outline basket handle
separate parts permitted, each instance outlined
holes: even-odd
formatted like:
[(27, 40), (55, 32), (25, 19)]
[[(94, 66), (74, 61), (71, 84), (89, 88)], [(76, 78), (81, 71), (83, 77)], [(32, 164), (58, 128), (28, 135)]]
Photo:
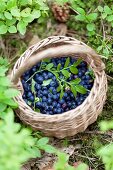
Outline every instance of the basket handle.
[(80, 44), (64, 44), (66, 45), (57, 46), (48, 48), (33, 54), (30, 57), (21, 67), (19, 67), (15, 73), (12, 78), (12, 82), (15, 84), (17, 84), (19, 79), (23, 73), (32, 67), (38, 62), (45, 58), (58, 57), (58, 56), (74, 54), (87, 54), (87, 55), (89, 54), (91, 59), (92, 59), (97, 67), (98, 70), (103, 70), (105, 67), (104, 63), (102, 62), (100, 58), (93, 49), (88, 46)]

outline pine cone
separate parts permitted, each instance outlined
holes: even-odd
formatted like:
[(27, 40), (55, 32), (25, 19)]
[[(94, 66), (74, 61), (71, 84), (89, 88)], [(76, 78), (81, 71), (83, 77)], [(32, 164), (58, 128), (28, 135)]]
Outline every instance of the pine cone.
[(65, 3), (63, 6), (56, 4), (58, 3), (53, 3), (51, 9), (52, 7), (53, 16), (54, 14), (55, 19), (61, 22), (66, 22), (68, 20), (70, 11), (69, 7), (69, 3)]

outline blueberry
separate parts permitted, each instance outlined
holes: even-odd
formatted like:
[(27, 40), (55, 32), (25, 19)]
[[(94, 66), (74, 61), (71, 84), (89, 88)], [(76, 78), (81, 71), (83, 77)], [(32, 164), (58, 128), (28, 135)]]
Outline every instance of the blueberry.
[(74, 75), (73, 77), (74, 79), (78, 78), (78, 75)]
[(66, 98), (68, 95), (65, 91), (63, 98), (64, 96)]
[(40, 84), (36, 83), (35, 85), (35, 89), (40, 90), (41, 88)]
[(70, 102), (67, 103), (68, 107), (71, 107), (72, 103)]
[(29, 100), (29, 101), (33, 102), (34, 100), (34, 96), (33, 95), (28, 98)]
[(52, 78), (56, 76), (52, 76), (54, 75), (50, 72), (48, 74), (48, 78)]
[(71, 109), (67, 108), (66, 107), (65, 111), (69, 111)]
[(37, 97), (42, 98), (43, 96), (43, 94), (41, 93), (37, 93)]
[(89, 88), (91, 91), (92, 85), (90, 83), (88, 86), (88, 90)]
[(28, 83), (24, 83), (23, 86), (24, 90), (26, 91), (30, 91), (30, 87)]
[(35, 103), (36, 108), (41, 108), (42, 107), (42, 103), (40, 101)]
[(43, 102), (46, 102), (47, 101), (47, 97), (45, 96), (43, 96), (42, 99)]
[(25, 92), (22, 96), (23, 99), (27, 98), (26, 97)]
[(55, 75), (54, 77), (53, 75), (52, 80), (55, 81), (56, 79)]
[(42, 102), (42, 106), (44, 109), (47, 105), (47, 103), (46, 102)]
[(53, 106), (49, 106), (48, 109), (50, 111), (54, 110), (53, 109)]
[(88, 89), (88, 85), (85, 84), (84, 86), (87, 90)]
[(26, 81), (31, 77), (28, 75), (26, 76), (24, 76), (24, 80)]
[(29, 91), (27, 94), (27, 97), (31, 97), (33, 95), (32, 92)]
[(56, 82), (55, 81), (51, 81), (50, 84), (51, 88), (52, 87), (56, 86)]
[(82, 101), (78, 101), (77, 104), (78, 106), (82, 104)]
[(48, 89), (45, 85), (44, 87), (43, 85), (42, 90), (48, 90)]
[(61, 104), (65, 103), (65, 101), (66, 100), (62, 99), (58, 102)]
[(32, 73), (35, 73), (37, 71), (37, 67), (35, 66), (33, 66), (31, 70)]
[(49, 105), (50, 104), (52, 103), (52, 99), (50, 98), (49, 97), (47, 101)]
[(53, 111), (49, 111), (49, 114), (52, 115), (54, 114)]
[(92, 78), (88, 75), (85, 75), (86, 80), (90, 80)]
[(55, 101), (54, 100), (52, 104), (54, 108), (55, 107), (57, 106), (57, 102)]
[(80, 71), (78, 74), (79, 77), (81, 78), (83, 75), (84, 74)]
[(57, 109), (55, 107), (53, 110), (54, 115), (55, 114), (57, 113)]
[(44, 79), (42, 78), (44, 77), (40, 76), (38, 78), (38, 82), (41, 83), (42, 83)]
[(61, 106), (61, 104), (59, 103), (57, 103), (57, 108), (60, 108)]
[(54, 87), (50, 87), (49, 89), (51, 93), (55, 88)]
[(87, 66), (87, 63), (84, 61), (83, 60), (80, 64), (80, 66), (85, 67)]
[(84, 102), (82, 101), (84, 101), (84, 97), (80, 97), (80, 101)]
[(66, 101), (70, 101), (71, 99), (70, 95), (69, 97), (68, 95), (66, 98)]
[(67, 104), (65, 102), (63, 105), (62, 103), (62, 108), (65, 109), (67, 108)]
[(48, 98), (53, 98), (53, 94), (52, 93), (48, 93)]
[(59, 107), (57, 110), (57, 114), (58, 112), (60, 114), (62, 111), (61, 107), (60, 109)]
[(56, 100), (58, 100), (59, 97), (55, 94), (54, 96), (53, 94), (53, 99)]
[(47, 104), (45, 107), (45, 110), (49, 111), (47, 110), (49, 110), (49, 106)]
[(48, 91), (46, 90), (45, 90), (41, 93), (43, 93), (43, 95), (47, 96), (48, 95)]
[(70, 93), (70, 97), (73, 99), (74, 98), (74, 94), (72, 93)]
[(56, 89), (53, 89), (52, 92), (53, 94), (57, 94), (57, 93)]

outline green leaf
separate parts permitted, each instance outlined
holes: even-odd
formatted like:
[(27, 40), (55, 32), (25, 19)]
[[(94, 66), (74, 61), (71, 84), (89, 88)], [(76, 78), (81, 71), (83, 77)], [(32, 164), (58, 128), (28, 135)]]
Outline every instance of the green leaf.
[(29, 7), (25, 8), (25, 9), (21, 11), (20, 15), (23, 17), (28, 17), (30, 15), (31, 9), (32, 8), (27, 8)]
[(112, 20), (113, 22), (113, 15), (109, 15), (107, 18), (107, 21), (111, 22)]
[(55, 65), (53, 63), (49, 63), (46, 67), (47, 70), (49, 70)]
[(31, 88), (32, 93), (35, 93), (35, 85), (36, 81), (35, 83), (34, 79), (32, 79)]
[(70, 68), (71, 73), (76, 74), (78, 73), (78, 69), (74, 66), (72, 65)]
[(41, 14), (40, 10), (33, 9), (32, 14), (32, 15), (34, 18), (38, 18), (42, 15)]
[(0, 66), (0, 74), (1, 78), (3, 76), (5, 76), (5, 74), (8, 69), (9, 68), (3, 67), (5, 66)]
[(95, 28), (95, 24), (94, 23), (91, 23), (87, 24), (87, 30), (89, 31), (93, 31)]
[(5, 1), (3, 2), (4, 1), (0, 2), (0, 12), (1, 12), (5, 11), (6, 7), (7, 7)]
[(31, 14), (27, 17), (23, 18), (23, 22), (27, 23), (25, 24), (31, 23), (34, 19), (32, 15)]
[(14, 26), (10, 26), (8, 29), (9, 32), (12, 33), (16, 33), (17, 31), (16, 27)]
[(9, 10), (14, 7), (16, 7), (17, 2), (14, 0), (8, 0), (7, 5), (7, 9)]
[(57, 88), (57, 92), (60, 92), (61, 90), (61, 88), (63, 88), (61, 84), (59, 84), (59, 86)]
[(49, 142), (49, 138), (45, 137), (42, 138), (37, 141), (37, 146), (41, 146), (45, 145)]
[(103, 7), (101, 6), (99, 6), (97, 7), (99, 12), (103, 12)]
[(64, 95), (64, 91), (62, 86), (60, 94), (60, 101)]
[(62, 74), (67, 78), (69, 78), (71, 74), (72, 73), (70, 73), (66, 70), (61, 70)]
[(105, 19), (107, 17), (107, 13), (103, 13), (102, 15), (102, 19)]
[(57, 71), (59, 71), (61, 67), (61, 66), (60, 62), (57, 66)]
[(12, 20), (12, 16), (10, 12), (5, 11), (4, 14), (4, 15), (7, 19)]
[(20, 17), (20, 11), (17, 7), (13, 7), (11, 10), (11, 14), (16, 17)]
[(108, 7), (110, 6), (104, 6), (104, 10), (106, 14), (112, 14), (112, 10)]
[(5, 99), (1, 101), (6, 104), (15, 108), (19, 107), (18, 106), (18, 104), (12, 99)]
[(52, 60), (50, 58), (46, 58), (42, 60), (44, 61), (42, 62), (46, 62), (48, 63)]
[(10, 88), (6, 90), (5, 89), (4, 95), (8, 98), (12, 98), (18, 95), (19, 93), (19, 91), (15, 89), (11, 88)]
[(21, 6), (25, 6), (29, 4), (30, 5), (32, 5), (33, 1), (34, 0), (19, 0), (19, 2)]
[(46, 144), (43, 148), (45, 151), (45, 152), (52, 153), (56, 153), (56, 150), (53, 146), (49, 145)]
[(21, 21), (18, 22), (17, 27), (18, 31), (23, 35), (25, 34), (26, 30), (26, 23), (21, 20)]
[(73, 65), (76, 67), (79, 65), (80, 65), (80, 64), (82, 61), (83, 60), (79, 58), (76, 62), (75, 61)]
[(64, 67), (64, 68), (68, 67), (70, 62), (70, 58), (68, 57), (66, 60)]
[(0, 19), (4, 20), (5, 18), (3, 14), (4, 13), (0, 13)]
[(76, 78), (76, 79), (69, 82), (71, 84), (78, 84), (82, 81), (81, 80), (80, 78)]
[(78, 170), (83, 170), (81, 169), (85, 170), (89, 169), (87, 165), (83, 163), (82, 163), (75, 169)]
[(85, 10), (79, 7), (77, 7), (77, 10), (80, 14), (85, 15)]
[(1, 21), (0, 22), (0, 34), (6, 34), (7, 33), (7, 29), (8, 29), (6, 25)]
[(87, 15), (87, 19), (91, 21), (93, 21), (97, 19), (98, 14), (96, 13), (89, 13), (91, 14)]
[(77, 96), (77, 92), (75, 86), (71, 85), (71, 90), (75, 97)]
[(7, 26), (11, 26), (16, 23), (17, 20), (14, 18), (11, 19), (13, 20), (8, 20), (7, 18), (6, 23)]
[(86, 16), (80, 14), (75, 17), (77, 19), (75, 20), (81, 21), (85, 21), (86, 20)]
[(0, 113), (4, 111), (7, 107), (7, 105), (3, 103), (0, 103)]
[(6, 77), (0, 77), (0, 86), (9, 86), (10, 84), (10, 80)]
[(81, 93), (82, 94), (86, 94), (87, 90), (87, 89), (80, 85), (76, 85), (75, 87), (77, 92)]
[(42, 86), (46, 86), (49, 85), (52, 80), (53, 79), (47, 79), (49, 80), (44, 80)]

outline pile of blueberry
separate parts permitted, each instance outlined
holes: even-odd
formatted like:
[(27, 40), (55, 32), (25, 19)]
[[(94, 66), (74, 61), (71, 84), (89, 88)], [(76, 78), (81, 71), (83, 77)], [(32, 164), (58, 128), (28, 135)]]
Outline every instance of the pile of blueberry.
[[(24, 91), (23, 98), (26, 103), (33, 109), (36, 111), (40, 112), (43, 114), (53, 115), (56, 114), (60, 114), (69, 110), (74, 109), (78, 106), (82, 104), (89, 94), (92, 88), (94, 81), (90, 73), (88, 65), (85, 61), (83, 61), (77, 66), (78, 72), (77, 74), (71, 74), (67, 81), (75, 80), (75, 79), (79, 78), (81, 79), (80, 84), (81, 85), (87, 89), (87, 90), (86, 94), (82, 94), (78, 92), (76, 98), (69, 88), (65, 89), (64, 93), (62, 98), (60, 98), (60, 93), (57, 89), (59, 85), (59, 82), (58, 82), (56, 77), (51, 71), (43, 70), (40, 71), (41, 66), (45, 64), (46, 66), (48, 63), (42, 61), (34, 66), (29, 70), (24, 73), (21, 78)], [(56, 68), (60, 62), (61, 66), (60, 70), (64, 67), (67, 57), (60, 57), (62, 58), (58, 58), (50, 59), (49, 63), (53, 63), (55, 69)], [(69, 65), (71, 65), (78, 60), (75, 59), (70, 57), (70, 61)], [(51, 80), (49, 84), (45, 86), (43, 86), (43, 82), (47, 80)], [(63, 75), (60, 75), (60, 78), (63, 78)], [(34, 88), (33, 85), (33, 81), (34, 83)], [(69, 71), (68, 67), (67, 70)]]

